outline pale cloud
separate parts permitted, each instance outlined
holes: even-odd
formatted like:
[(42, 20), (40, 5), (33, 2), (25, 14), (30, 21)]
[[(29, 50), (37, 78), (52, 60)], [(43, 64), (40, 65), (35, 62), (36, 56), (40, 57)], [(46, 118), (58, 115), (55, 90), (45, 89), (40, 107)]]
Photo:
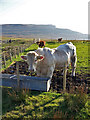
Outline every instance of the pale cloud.
[[(2, 17), (2, 19), (0, 21), (1, 24), (7, 23), (8, 24), (42, 24), (51, 24), (55, 25), (60, 28), (66, 28), (80, 32), (84, 33), (88, 33), (88, 0), (19, 0), (19, 3), (18, 0), (0, 0), (4, 2), (7, 1), (9, 1), (6, 3), (10, 6), (9, 7), (6, 5), (7, 7), (3, 9), (2, 13), (0, 14)], [(6, 4), (4, 3), (3, 3), (4, 5)]]

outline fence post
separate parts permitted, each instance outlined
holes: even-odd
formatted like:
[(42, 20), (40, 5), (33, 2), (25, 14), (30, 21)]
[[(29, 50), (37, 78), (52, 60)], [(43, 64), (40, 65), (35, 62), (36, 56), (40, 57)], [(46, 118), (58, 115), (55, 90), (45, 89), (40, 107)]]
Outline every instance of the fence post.
[(24, 46), (24, 51), (25, 49), (25, 44)]
[(22, 49), (22, 45), (21, 48), (21, 54), (23, 52)]
[(4, 57), (4, 68), (6, 68), (6, 59), (5, 52), (3, 55), (4, 55), (3, 59)]
[(19, 47), (19, 51), (21, 54), (21, 47)]
[(16, 48), (14, 48), (15, 56), (16, 59)]
[(19, 89), (20, 85), (20, 81), (19, 70), (19, 61), (16, 62), (17, 75), (17, 86)]
[(11, 49), (9, 51), (10, 58), (10, 62), (12, 62), (12, 58)]
[(18, 57), (19, 55), (19, 46), (17, 49)]
[(22, 52), (24, 52), (24, 46), (22, 46)]
[(25, 50), (25, 44), (23, 47), (23, 53)]

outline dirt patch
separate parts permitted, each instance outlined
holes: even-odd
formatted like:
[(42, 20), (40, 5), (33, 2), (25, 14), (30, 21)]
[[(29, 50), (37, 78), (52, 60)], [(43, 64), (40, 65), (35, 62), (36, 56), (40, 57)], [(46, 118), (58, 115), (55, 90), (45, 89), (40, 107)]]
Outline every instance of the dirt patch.
[[(68, 73), (67, 77), (66, 86), (68, 92), (70, 92), (72, 88), (72, 93), (74, 90), (74, 92), (80, 87), (84, 87), (84, 91), (87, 91), (89, 94), (89, 90), (90, 76), (89, 78), (90, 74), (78, 74), (77, 72), (75, 77), (71, 77), (71, 74), (70, 76), (71, 73)], [(58, 90), (56, 91), (59, 92), (63, 89), (63, 77), (60, 72), (61, 71), (55, 70), (52, 78), (52, 84), (51, 85), (54, 90)]]
[[(70, 74), (72, 73), (67, 73), (67, 82), (66, 80), (67, 84), (66, 82), (67, 90), (68, 92), (72, 90), (72, 92), (76, 90), (76, 88), (77, 90), (79, 86), (84, 87), (85, 91), (86, 89), (89, 94), (89, 88), (90, 78), (90, 74), (83, 73), (83, 72), (82, 70), (81, 74), (76, 73), (76, 76), (72, 78)], [(54, 91), (61, 92), (63, 88), (63, 77), (60, 72), (59, 70), (55, 70), (52, 78), (51, 89)], [(27, 62), (23, 61), (19, 61), (19, 73), (23, 75), (34, 76), (36, 76), (36, 73), (32, 73), (28, 72), (28, 66)], [(17, 63), (13, 63), (13, 64), (9, 66), (6, 70), (2, 71), (3, 74), (15, 74), (17, 73), (16, 64)]]

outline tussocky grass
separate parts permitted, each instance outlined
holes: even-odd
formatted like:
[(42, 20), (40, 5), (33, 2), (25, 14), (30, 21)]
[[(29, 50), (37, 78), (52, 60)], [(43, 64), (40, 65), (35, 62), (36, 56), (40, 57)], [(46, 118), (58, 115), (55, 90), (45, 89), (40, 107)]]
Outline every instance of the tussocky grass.
[(53, 91), (48, 92), (32, 91), (28, 89), (17, 89), (5, 88), (6, 87), (2, 88), (3, 95), (2, 99), (3, 105), (2, 103), (3, 113), (3, 117), (2, 115), (3, 120), (14, 119), (18, 120), (19, 119), (23, 119), (21, 120), (28, 119), (43, 119), (47, 120), (51, 118), (54, 119), (52, 118), (56, 119), (56, 118), (68, 120), (73, 118), (74, 119), (89, 119), (89, 114), (90, 116), (89, 109), (89, 96), (82, 90), (84, 90), (83, 87), (81, 88), (78, 87), (77, 92), (75, 93), (59, 93), (51, 92)]

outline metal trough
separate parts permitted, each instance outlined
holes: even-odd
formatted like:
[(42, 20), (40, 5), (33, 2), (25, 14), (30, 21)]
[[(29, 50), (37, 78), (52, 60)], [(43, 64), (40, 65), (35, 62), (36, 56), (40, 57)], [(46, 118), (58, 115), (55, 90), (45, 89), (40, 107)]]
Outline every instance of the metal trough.
[[(33, 77), (31, 76), (26, 76), (20, 75), (19, 78), (20, 79), (19, 82), (19, 87), (22, 88), (27, 88), (32, 90), (47, 91), (48, 91), (50, 87), (51, 79), (49, 78)], [(0, 86), (16, 87), (18, 86), (17, 75), (6, 74), (2, 74), (2, 78), (1, 76), (2, 79), (0, 79)]]

